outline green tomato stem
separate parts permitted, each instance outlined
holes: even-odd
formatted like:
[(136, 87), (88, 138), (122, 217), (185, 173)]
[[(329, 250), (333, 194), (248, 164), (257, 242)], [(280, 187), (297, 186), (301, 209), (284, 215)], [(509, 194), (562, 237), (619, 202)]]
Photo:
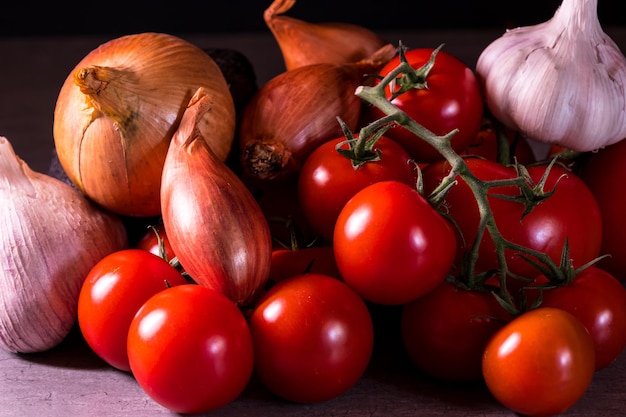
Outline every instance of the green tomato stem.
[[(380, 129), (387, 129), (394, 124), (402, 126), (435, 148), (451, 166), (450, 172), (433, 192), (431, 202), (436, 208), (445, 196), (445, 192), (455, 184), (457, 176), (461, 177), (471, 189), (477, 203), (480, 219), (476, 237), (466, 258), (463, 263), (461, 279), (467, 288), (475, 290), (487, 290), (486, 280), (497, 273), (499, 280), (499, 286), (494, 292), (500, 303), (512, 313), (518, 313), (513, 298), (506, 288), (507, 277), (513, 276), (508, 270), (505, 250), (512, 250), (535, 260), (541, 272), (546, 271), (560, 277), (563, 273), (562, 269), (552, 261), (550, 257), (544, 253), (513, 243), (503, 237), (498, 228), (488, 200), (489, 189), (502, 186), (518, 186), (521, 195), (515, 199), (527, 205), (525, 214), (543, 198), (547, 198), (550, 194), (543, 191), (541, 183), (538, 187), (530, 183), (523, 167), (516, 178), (502, 180), (484, 181), (476, 177), (471, 171), (463, 158), (451, 147), (451, 140), (459, 130), (455, 129), (444, 135), (437, 135), (420, 124), (394, 105), (386, 96), (385, 89), (391, 83), (395, 84), (398, 77), (402, 78), (401, 90), (409, 91), (407, 80), (414, 78), (416, 82), (414, 88), (424, 88), (426, 83), (422, 76), (415, 76), (424, 70), (429, 71), (433, 64), (437, 49), (428, 64), (417, 70), (413, 69), (404, 58), (397, 67), (386, 75), (378, 84), (371, 86), (359, 86), (355, 92), (357, 96), (381, 110), (386, 115), (363, 127), (360, 132), (361, 137), (371, 137)], [(499, 265), (499, 269), (490, 273), (477, 274), (475, 269), (480, 243), (486, 231), (495, 243)], [(399, 47), (403, 58), (402, 46)]]

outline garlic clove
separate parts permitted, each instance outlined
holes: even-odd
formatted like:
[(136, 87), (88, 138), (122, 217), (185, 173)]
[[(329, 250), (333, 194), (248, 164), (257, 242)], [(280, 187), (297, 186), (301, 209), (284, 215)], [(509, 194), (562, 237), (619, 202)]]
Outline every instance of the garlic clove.
[(102, 210), (87, 200), (79, 191), (67, 184), (50, 176), (32, 171), (15, 153), (7, 138), (0, 137), (0, 228), (2, 232), (0, 236), (0, 348), (13, 352), (29, 353), (44, 351), (54, 347), (66, 337), (76, 322), (78, 297), (82, 283), (90, 270), (101, 258), (114, 251), (127, 246), (127, 235), (121, 220), (116, 216)]
[(519, 131), (527, 137), (542, 142), (552, 143), (580, 152), (595, 150), (616, 142), (626, 137), (626, 58), (612, 39), (602, 30), (597, 13), (597, 0), (564, 0), (550, 20), (536, 25), (515, 28), (508, 31), (485, 48), (477, 61), (476, 72), (483, 89), (487, 105), (492, 114), (506, 126)]

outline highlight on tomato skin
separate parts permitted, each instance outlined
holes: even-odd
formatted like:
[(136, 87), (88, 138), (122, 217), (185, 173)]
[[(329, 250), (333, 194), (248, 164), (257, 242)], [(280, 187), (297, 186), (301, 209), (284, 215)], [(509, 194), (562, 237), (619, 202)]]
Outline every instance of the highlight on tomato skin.
[(333, 245), (338, 268), (344, 281), (369, 302), (387, 305), (397, 305), (409, 302), (426, 294), (442, 282), (451, 270), (455, 255), (456, 239), (453, 227), (415, 188), (397, 181), (382, 181), (370, 185), (357, 192), (346, 204), (340, 213), (335, 227)]
[(487, 387), (495, 399), (512, 411), (531, 417), (554, 416), (565, 412), (575, 405), (584, 395), (591, 383), (595, 372), (595, 353), (593, 340), (581, 322), (566, 310), (550, 307), (541, 307), (521, 314), (507, 324), (492, 337), (485, 348), (482, 361), (483, 376)]
[(272, 287), (258, 300), (249, 318), (255, 356), (255, 373), (266, 388), (282, 399), (298, 403), (309, 404), (331, 400), (343, 394), (353, 387), (366, 371), (373, 353), (374, 335), (373, 321), (367, 305), (350, 287), (340, 280), (323, 274), (306, 273), (281, 281)]
[(81, 333), (92, 350), (108, 364), (122, 371), (130, 371), (126, 345), (128, 331), (131, 321), (144, 302), (153, 295), (169, 287), (186, 284), (187, 280), (182, 274), (162, 258), (150, 252), (139, 249), (124, 249), (110, 254), (99, 261), (91, 270), (83, 282), (79, 295), (77, 319)]
[(128, 354), (131, 371), (137, 382), (150, 398), (160, 405), (176, 413), (193, 414), (210, 412), (228, 405), (239, 397), (251, 379), (254, 363), (254, 350), (249, 327), (245, 316), (234, 302), (219, 291), (195, 284), (187, 284), (169, 288), (148, 299), (134, 317), (128, 332)]

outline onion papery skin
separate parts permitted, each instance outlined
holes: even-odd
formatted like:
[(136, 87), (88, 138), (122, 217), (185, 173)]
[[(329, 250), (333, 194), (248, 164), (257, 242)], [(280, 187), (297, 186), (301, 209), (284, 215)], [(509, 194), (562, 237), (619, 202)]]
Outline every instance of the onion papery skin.
[(225, 161), (232, 147), (235, 128), (235, 109), (228, 85), (218, 65), (205, 51), (183, 39), (169, 34), (147, 32), (123, 36), (104, 43), (85, 56), (70, 73), (61, 88), (54, 112), (53, 134), (59, 160), (69, 179), (92, 200), (110, 211), (127, 216), (148, 217), (160, 215), (160, 185), (162, 168), (172, 135), (176, 130), (187, 104), (196, 90), (201, 86), (212, 93), (214, 110), (206, 114), (206, 126), (211, 126), (211, 131), (206, 137), (217, 156)]
[(242, 168), (245, 175), (263, 180), (288, 177), (296, 174), (304, 161), (313, 150), (326, 141), (344, 135), (337, 118), (341, 119), (352, 132), (356, 129), (361, 115), (362, 101), (355, 93), (356, 87), (373, 83), (375, 77), (368, 77), (375, 73), (396, 54), (396, 48), (389, 44), (382, 48), (370, 58), (356, 63), (340, 64), (321, 63), (303, 66), (277, 75), (262, 86), (251, 99), (242, 112), (238, 132), (238, 143)]
[(323, 63), (340, 64), (357, 62), (367, 58), (388, 43), (384, 38), (366, 27), (342, 22), (330, 22), (312, 23), (283, 15), (293, 7), (296, 2), (295, 0), (276, 0), (264, 11), (264, 19), (267, 26), (271, 31), (281, 50), (286, 70), (291, 70), (302, 66)]
[(183, 268), (196, 283), (218, 290), (240, 306), (251, 305), (263, 289), (269, 276), (272, 250), (272, 241), (269, 226), (264, 214), (252, 194), (239, 177), (222, 161), (211, 150), (198, 127), (206, 112), (211, 112), (214, 107), (212, 103), (213, 97), (200, 88), (193, 98), (170, 145), (163, 170), (161, 197), (163, 224), (173, 250)]
[(103, 210), (91, 202), (75, 188), (55, 178), (33, 171), (16, 156), (9, 141), (5, 138), (0, 137), (0, 232), (0, 348), (11, 352), (26, 353), (43, 352), (56, 346), (67, 336), (76, 323), (78, 298), (82, 284), (91, 268), (102, 258), (110, 253), (127, 247), (127, 235), (123, 224), (119, 217)]

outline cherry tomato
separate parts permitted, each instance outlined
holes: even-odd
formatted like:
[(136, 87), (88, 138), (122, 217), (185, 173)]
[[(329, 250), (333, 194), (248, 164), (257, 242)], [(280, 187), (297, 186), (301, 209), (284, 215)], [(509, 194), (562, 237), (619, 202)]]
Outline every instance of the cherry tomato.
[(316, 232), (312, 230), (305, 216), (298, 200), (298, 176), (291, 176), (269, 180), (254, 178), (247, 175), (242, 175), (242, 179), (257, 201), (267, 219), (271, 234), (274, 239), (286, 244), (290, 242), (292, 233), (296, 234), (300, 240), (310, 241), (316, 238)]
[[(541, 306), (560, 308), (569, 312), (579, 319), (588, 330), (594, 342), (596, 357), (596, 370), (602, 369), (613, 363), (622, 352), (626, 344), (626, 290), (621, 282), (606, 271), (594, 266), (590, 266), (578, 273), (570, 284), (543, 291)], [(547, 279), (539, 277), (537, 281), (547, 281)]]
[(482, 379), (482, 355), (490, 337), (506, 323), (512, 319), (491, 293), (465, 290), (447, 280), (427, 294), (403, 306), (401, 316), (401, 332), (403, 345), (412, 361), (419, 369), (440, 380), (455, 382), (477, 381)]
[(306, 272), (311, 273), (318, 273), (331, 276), (337, 278), (341, 277), (336, 264), (335, 260), (333, 247), (329, 245), (307, 247), (291, 249), (282, 247), (277, 247), (273, 248), (269, 279), (273, 283), (279, 282), (283, 280)]
[(236, 399), (248, 384), (253, 371), (253, 351), (252, 340), (246, 318), (236, 305), (219, 291), (195, 284), (187, 284), (166, 289), (147, 300), (131, 323), (128, 334), (128, 353), (131, 370), (139, 385), (157, 403), (174, 412), (190, 414), (208, 412), (223, 407)]
[(602, 247), (601, 252), (610, 256), (599, 261), (597, 265), (609, 272), (621, 281), (626, 282), (626, 246), (623, 239), (626, 234), (626, 196), (623, 191), (626, 178), (626, 165), (624, 161), (626, 157), (626, 141), (623, 140), (593, 153), (583, 167), (580, 175), (588, 186), (598, 202), (602, 216), (603, 228)]
[[(417, 170), (409, 155), (397, 142), (383, 136), (376, 141), (372, 151), (380, 152), (380, 159), (366, 162), (355, 169), (350, 158), (346, 157), (336, 150), (336, 146), (346, 141), (345, 137), (337, 138), (324, 143), (311, 153), (303, 165), (299, 175), (298, 186), (298, 198), (304, 214), (312, 228), (328, 242), (332, 242), (335, 223), (340, 211), (346, 203), (357, 191), (375, 182), (386, 180), (396, 180), (414, 186), (417, 180)], [(349, 150), (348, 144), (343, 144), (340, 149)]]
[(488, 126), (482, 128), (466, 149), (462, 154), (480, 156), (492, 161), (499, 162), (505, 165), (513, 164), (513, 157), (519, 163), (525, 165), (536, 162), (536, 158), (528, 140), (523, 136), (509, 129), (504, 129), (509, 147), (508, 149), (509, 157), (509, 161), (501, 161), (499, 155), (497, 133), (493, 127)]
[[(498, 229), (504, 238), (512, 242), (548, 255), (555, 263), (559, 264), (566, 238), (569, 244), (569, 254), (575, 267), (581, 266), (599, 256), (602, 236), (602, 221), (597, 201), (581, 178), (559, 165), (555, 165), (551, 168), (544, 187), (545, 191), (556, 190), (553, 194), (535, 207), (532, 211), (522, 218), (525, 207), (521, 203), (498, 198), (494, 194), (513, 196), (519, 195), (519, 188), (515, 186), (500, 186), (491, 188), (489, 201)], [(458, 238), (457, 263), (461, 262), (464, 255), (474, 242), (479, 222), (479, 215), (475, 197), (463, 179), (458, 177), (458, 182), (446, 195), (444, 204), (449, 214), (455, 221), (464, 238)], [(477, 177), (485, 181), (515, 178), (517, 174), (514, 168), (480, 158), (464, 158), (470, 170)], [(485, 233), (480, 245), (475, 272), (483, 272), (499, 268), (496, 250), (489, 234)], [(508, 270), (529, 280), (534, 279), (538, 271), (515, 251), (506, 249), (505, 253)], [(423, 169), (425, 194), (431, 192), (449, 171), (449, 164), (445, 162), (436, 162)], [(530, 176), (536, 184), (546, 172), (546, 165), (534, 165), (527, 168)]]
[[(480, 87), (474, 72), (459, 59), (440, 49), (435, 58), (434, 65), (425, 78), (427, 88), (409, 90), (392, 100), (393, 104), (414, 120), (436, 134), (445, 135), (455, 129), (460, 129), (451, 141), (452, 148), (458, 152), (465, 150), (474, 139), (479, 131), (482, 123), (484, 105)], [(386, 135), (401, 144), (417, 162), (429, 162), (444, 159), (436, 149), (402, 126), (397, 126), (387, 130)], [(405, 51), (407, 61), (415, 70), (421, 67), (429, 61), (434, 50), (433, 48), (418, 48)], [(391, 60), (378, 72), (383, 78), (400, 64), (400, 56)], [(383, 114), (377, 107), (371, 106), (372, 118), (381, 118)], [(391, 99), (392, 91), (387, 87), (387, 97)]]
[(255, 306), (249, 320), (255, 351), (255, 370), (261, 382), (273, 393), (285, 399), (300, 403), (315, 403), (335, 398), (348, 390), (358, 381), (367, 368), (373, 349), (373, 325), (369, 311), (364, 301), (348, 286), (340, 280), (320, 274), (304, 274), (280, 282), (268, 290)]
[(172, 248), (164, 228), (163, 224), (157, 224), (148, 229), (148, 230), (138, 242), (136, 248), (148, 251), (158, 256), (163, 257), (162, 251), (159, 241), (161, 239), (166, 260), (171, 260), (176, 256)]
[(136, 249), (127, 249), (112, 253), (100, 260), (90, 271), (82, 285), (78, 301), (78, 323), (83, 337), (94, 352), (107, 363), (116, 368), (125, 371), (130, 371), (126, 343), (128, 329), (135, 314), (147, 299), (170, 286), (175, 286), (187, 283), (186, 279), (164, 259), (147, 251)]
[(547, 307), (529, 311), (515, 318), (498, 331), (489, 341), (485, 350), (482, 363), (484, 380), (489, 390), (500, 403), (518, 413), (529, 416), (553, 416), (567, 411), (584, 395), (592, 380), (595, 368), (595, 356), (593, 342), (590, 335), (580, 321), (565, 310)]
[(334, 234), (334, 249), (337, 265), (343, 279), (365, 299), (374, 303), (391, 305), (406, 303), (426, 294), (442, 282), (450, 271), (455, 255), (455, 234), (451, 226), (415, 188), (397, 181), (381, 181), (368, 186), (356, 193), (346, 204), (339, 215)]

